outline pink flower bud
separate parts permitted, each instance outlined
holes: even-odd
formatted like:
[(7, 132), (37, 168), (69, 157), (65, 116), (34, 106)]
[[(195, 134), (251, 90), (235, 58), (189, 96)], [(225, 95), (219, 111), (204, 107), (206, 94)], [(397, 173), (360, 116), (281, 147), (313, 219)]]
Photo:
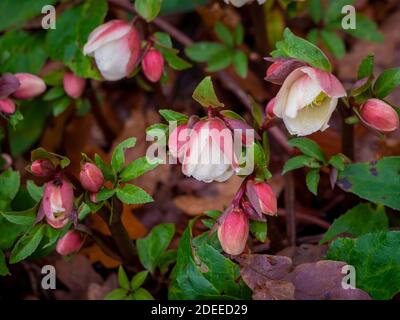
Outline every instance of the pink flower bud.
[(30, 99), (35, 97), (43, 93), (46, 89), (46, 85), (43, 80), (39, 77), (35, 75), (27, 73), (18, 73), (14, 76), (19, 80), (20, 84), (17, 90), (13, 92), (13, 96), (18, 99)]
[(90, 201), (94, 203), (98, 203), (96, 196), (97, 198), (97, 193), (90, 193), (89, 197)]
[(7, 97), (15, 91), (17, 90), (20, 85), (20, 83), (18, 79), (13, 75), (9, 73), (5, 74), (0, 77), (0, 98), (4, 98)]
[(104, 181), (104, 177), (102, 172), (95, 164), (87, 162), (82, 167), (80, 173), (80, 181), (84, 189), (85, 189), (93, 193), (97, 193), (101, 188), (103, 185)]
[(56, 246), (56, 250), (60, 255), (64, 256), (69, 255), (79, 250), (81, 247), (83, 243), (83, 239), (80, 233), (76, 231), (69, 230), (63, 237), (59, 239)]
[(147, 51), (143, 58), (142, 63), (141, 62), (143, 72), (147, 79), (152, 82), (157, 82), (161, 79), (163, 71), (164, 63), (164, 59), (161, 53), (157, 50), (153, 48), (151, 48), (151, 49)]
[[(45, 217), (48, 224), (57, 229), (62, 228), (67, 224), (72, 215), (74, 201), (74, 197), (72, 185), (69, 182), (62, 178), (57, 178), (45, 184), (44, 193), (41, 206), (41, 210)], [(40, 211), (39, 215), (43, 214)]]
[(214, 181), (222, 182), (227, 180), (233, 175), (233, 171), (237, 166), (233, 149), (233, 137), (231, 131), (220, 118), (210, 118), (206, 120), (201, 120), (195, 123), (192, 129), (181, 127), (176, 129), (172, 134), (169, 140), (169, 145), (171, 154), (180, 156), (179, 160), (182, 164), (182, 172), (188, 177), (192, 176), (199, 181), (203, 181), (208, 183)]
[(82, 94), (85, 88), (85, 79), (84, 79), (73, 74), (73, 73), (68, 72), (64, 74), (63, 82), (64, 90), (67, 94), (67, 95), (75, 99), (79, 98)]
[(265, 214), (274, 215), (277, 213), (277, 200), (274, 192), (270, 185), (265, 182), (256, 182), (252, 180), (248, 180), (246, 187), (246, 195), (256, 212)]
[(88, 40), (83, 49), (84, 55), (89, 55), (94, 57), (97, 65), (103, 77), (107, 80), (119, 80), (129, 75), (133, 70), (138, 59), (140, 51), (140, 38), (136, 29), (129, 23), (119, 20), (112, 20), (94, 29), (89, 36)]
[(291, 58), (265, 58), (265, 60), (274, 62), (268, 67), (266, 74), (265, 80), (275, 84), (282, 85), (284, 81), (288, 76), (291, 72), (300, 67), (308, 65), (301, 61)]
[(55, 172), (55, 168), (53, 164), (50, 160), (46, 159), (39, 159), (34, 161), (33, 161), (31, 165), (31, 172), (37, 176), (44, 177), (48, 177), (54, 174)]
[(379, 131), (385, 132), (389, 132), (398, 129), (399, 125), (399, 118), (397, 112), (389, 105), (383, 101), (378, 99), (370, 99), (361, 106), (361, 117), (364, 122), (371, 127)]
[(6, 114), (12, 114), (15, 112), (16, 108), (15, 104), (12, 100), (8, 98), (3, 98), (5, 99), (0, 99), (0, 112), (2, 112)]
[(229, 212), (228, 212), (218, 229), (218, 237), (222, 247), (225, 252), (232, 255), (238, 255), (242, 253), (246, 245), (247, 240), (249, 232), (249, 227), (248, 220), (246, 216), (242, 210), (239, 209), (235, 209)]
[(271, 99), (268, 103), (266, 107), (265, 112), (267, 116), (267, 117), (271, 119), (275, 117), (274, 109), (275, 103), (275, 98)]

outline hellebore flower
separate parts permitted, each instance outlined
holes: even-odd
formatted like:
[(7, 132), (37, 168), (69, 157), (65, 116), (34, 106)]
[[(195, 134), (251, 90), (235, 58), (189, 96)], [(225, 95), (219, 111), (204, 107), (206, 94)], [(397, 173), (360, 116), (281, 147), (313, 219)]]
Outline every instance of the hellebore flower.
[(63, 256), (69, 255), (79, 250), (81, 247), (83, 243), (83, 239), (80, 233), (76, 231), (69, 230), (63, 237), (59, 239), (57, 243), (56, 248), (57, 253), (58, 253)]
[(390, 132), (398, 129), (399, 125), (399, 118), (397, 112), (389, 105), (383, 101), (378, 99), (368, 99), (361, 107), (360, 115), (364, 123), (373, 128), (379, 131), (384, 132)]
[(15, 112), (16, 108), (15, 104), (11, 99), (5, 98), (4, 99), (0, 99), (0, 112), (2, 112), (6, 114), (12, 114)]
[(240, 209), (236, 208), (228, 212), (218, 228), (218, 237), (222, 247), (225, 252), (232, 255), (238, 255), (242, 253), (246, 245), (247, 240), (249, 232), (249, 225), (248, 220), (244, 212)]
[(86, 55), (94, 56), (97, 65), (103, 77), (107, 80), (119, 80), (129, 75), (133, 70), (138, 59), (140, 51), (140, 40), (139, 35), (136, 29), (128, 23), (121, 20), (112, 20), (94, 29), (90, 34), (88, 40), (83, 49), (83, 54)]
[(338, 102), (338, 98), (345, 96), (346, 92), (342, 85), (336, 77), (330, 73), (311, 67), (300, 67), (291, 72), (284, 82), (277, 95), (275, 101), (274, 112), (277, 117), (282, 118), (288, 131), (293, 135), (304, 136), (320, 130), (322, 131), (329, 127), (328, 123), (332, 114), (336, 107)]
[(233, 169), (236, 165), (235, 157), (233, 151), (233, 137), (231, 131), (220, 118), (210, 118), (206, 120), (201, 120), (195, 123), (192, 129), (182, 126), (177, 127), (171, 134), (169, 141), (169, 148), (173, 156), (178, 157), (182, 165), (182, 172), (188, 177), (192, 176), (199, 181), (203, 181), (208, 183), (214, 181), (223, 182), (230, 178), (234, 173)]
[(55, 172), (55, 168), (51, 161), (47, 159), (38, 159), (34, 161), (33, 161), (31, 165), (31, 171), (34, 175), (42, 177), (48, 177), (54, 174)]
[(46, 85), (44, 81), (39, 77), (35, 75), (27, 73), (18, 73), (14, 76), (19, 80), (20, 86), (12, 94), (14, 98), (21, 99), (30, 99), (35, 97), (43, 93), (46, 89)]
[(95, 164), (87, 162), (87, 163), (83, 164), (83, 165), (80, 172), (80, 181), (84, 189), (85, 189), (92, 193), (96, 193), (100, 190), (103, 185), (104, 181), (104, 177), (102, 172)]
[(164, 59), (161, 53), (157, 50), (153, 48), (150, 49), (150, 50), (146, 52), (141, 63), (143, 72), (147, 79), (152, 82), (158, 82), (161, 78), (163, 73), (164, 63)]
[(82, 94), (85, 88), (85, 79), (81, 78), (70, 72), (68, 72), (64, 74), (63, 80), (63, 84), (64, 90), (68, 96), (75, 99), (79, 98)]
[(248, 180), (246, 186), (246, 195), (252, 206), (255, 211), (260, 215), (261, 213), (271, 215), (275, 215), (277, 212), (277, 200), (275, 194), (273, 190), (269, 184), (265, 182), (256, 182), (252, 180)]
[(39, 222), (44, 216), (47, 223), (54, 228), (59, 229), (64, 227), (72, 217), (73, 211), (74, 197), (72, 185), (69, 182), (62, 178), (57, 178), (47, 183), (46, 183), (40, 210), (38, 218)]

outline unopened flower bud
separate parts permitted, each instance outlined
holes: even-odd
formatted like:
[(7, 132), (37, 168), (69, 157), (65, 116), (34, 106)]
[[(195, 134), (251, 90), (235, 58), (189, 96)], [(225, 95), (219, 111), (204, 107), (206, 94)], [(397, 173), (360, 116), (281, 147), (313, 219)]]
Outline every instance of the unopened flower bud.
[(238, 255), (242, 253), (245, 247), (249, 232), (249, 225), (248, 220), (244, 212), (240, 209), (235, 209), (229, 212), (228, 212), (218, 229), (218, 237), (222, 247), (225, 252), (232, 255)]
[(252, 180), (248, 180), (246, 187), (246, 195), (253, 207), (257, 212), (271, 215), (275, 215), (277, 212), (277, 200), (274, 192), (270, 185), (265, 182), (256, 182)]
[(98, 201), (96, 197), (97, 197), (97, 193), (90, 193), (89, 197), (90, 201), (94, 203), (98, 203)]
[(14, 113), (16, 109), (15, 103), (12, 100), (8, 98), (3, 98), (5, 99), (0, 99), (0, 112), (2, 112), (9, 115)]
[(131, 24), (121, 20), (112, 20), (94, 29), (90, 34), (88, 40), (83, 49), (84, 55), (89, 55), (94, 57), (97, 65), (103, 77), (107, 80), (119, 80), (129, 75), (134, 69), (140, 53), (140, 39), (138, 31)]
[(72, 216), (73, 207), (74, 201), (74, 197), (72, 185), (69, 182), (62, 178), (57, 178), (45, 184), (46, 185), (44, 191), (43, 198), (40, 211), (38, 216), (44, 215), (48, 224), (57, 229), (62, 228), (66, 225)]
[(13, 96), (18, 99), (30, 99), (35, 97), (43, 93), (46, 89), (46, 85), (43, 80), (39, 77), (35, 75), (27, 73), (18, 73), (14, 76), (19, 80), (20, 84), (17, 90), (13, 92)]
[(85, 79), (77, 76), (70, 72), (68, 72), (64, 74), (63, 81), (64, 90), (68, 96), (75, 99), (79, 98), (82, 94), (85, 88)]
[(9, 73), (6, 73), (0, 77), (0, 98), (5, 98), (12, 94), (13, 92), (17, 90), (20, 85), (20, 83), (18, 79), (13, 75)]
[(142, 63), (141, 62), (143, 72), (147, 79), (152, 82), (157, 82), (161, 79), (163, 71), (164, 65), (164, 59), (161, 53), (157, 50), (153, 48), (151, 48), (151, 49), (147, 51), (143, 58)]
[(362, 119), (366, 124), (375, 129), (379, 131), (386, 132), (390, 132), (398, 129), (399, 125), (399, 118), (397, 112), (389, 105), (383, 101), (378, 99), (370, 99), (361, 106), (360, 114)]
[(103, 185), (104, 181), (104, 177), (102, 172), (95, 164), (88, 162), (82, 166), (80, 173), (80, 181), (84, 189), (88, 190), (89, 192), (96, 193), (100, 190)]
[(267, 117), (271, 119), (275, 117), (274, 109), (275, 103), (275, 98), (271, 99), (268, 103), (266, 107), (265, 112), (267, 116)]
[(34, 161), (33, 161), (31, 165), (31, 172), (37, 176), (44, 177), (48, 177), (54, 174), (55, 172), (55, 168), (53, 164), (50, 160), (46, 159), (38, 159)]
[(64, 256), (69, 255), (79, 250), (81, 247), (83, 243), (83, 239), (80, 233), (76, 231), (69, 230), (63, 237), (59, 239), (56, 246), (56, 250), (60, 255)]

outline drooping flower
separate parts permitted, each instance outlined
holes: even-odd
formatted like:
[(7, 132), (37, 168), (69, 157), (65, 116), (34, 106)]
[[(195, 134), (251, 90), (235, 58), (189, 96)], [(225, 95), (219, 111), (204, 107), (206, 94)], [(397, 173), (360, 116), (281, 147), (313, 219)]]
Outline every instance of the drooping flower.
[(150, 49), (150, 50), (146, 52), (141, 63), (143, 72), (147, 79), (152, 82), (158, 82), (161, 78), (163, 73), (164, 63), (164, 59), (161, 53), (157, 50), (153, 48)]
[(218, 229), (218, 237), (222, 247), (225, 252), (232, 255), (238, 255), (242, 253), (246, 245), (247, 240), (249, 232), (249, 225), (248, 220), (244, 212), (240, 209), (236, 208), (231, 210), (224, 216), (222, 221)]
[(282, 118), (288, 131), (293, 135), (304, 136), (320, 130), (322, 131), (329, 127), (328, 123), (332, 114), (336, 107), (339, 98), (345, 96), (346, 92), (342, 85), (336, 77), (330, 73), (311, 67), (300, 67), (291, 72), (284, 82), (276, 97), (275, 102), (274, 112), (277, 117)]
[(47, 223), (56, 229), (63, 228), (68, 222), (72, 218), (73, 210), (74, 199), (73, 188), (71, 184), (66, 180), (62, 178), (57, 178), (47, 183), (46, 183), (45, 187), (42, 201), (38, 217), (39, 222), (44, 216)]
[(200, 181), (209, 182), (215, 181), (222, 182), (227, 180), (233, 175), (236, 164), (233, 149), (233, 137), (231, 131), (220, 118), (210, 118), (206, 120), (201, 120), (195, 123), (192, 129), (180, 126), (173, 131), (169, 140), (169, 148), (172, 154), (176, 156), (180, 156), (179, 159), (182, 164), (182, 172), (189, 177), (191, 176)]
[(83, 49), (84, 55), (94, 56), (97, 65), (103, 77), (107, 80), (119, 80), (129, 75), (133, 70), (138, 59), (140, 51), (140, 38), (136, 28), (128, 23), (121, 20), (112, 20), (94, 29), (89, 36), (88, 40)]
[(395, 130), (399, 128), (399, 117), (396, 111), (389, 105), (383, 101), (378, 99), (368, 99), (361, 107), (360, 114), (362, 119), (364, 123), (373, 128), (379, 131), (384, 132), (390, 132)]
[(63, 84), (64, 90), (68, 96), (69, 96), (75, 99), (79, 98), (82, 94), (85, 88), (85, 79), (77, 76), (74, 74), (70, 72), (66, 72), (64, 75), (63, 80)]
[(54, 174), (55, 172), (55, 168), (51, 161), (47, 159), (38, 159), (34, 161), (33, 161), (30, 168), (32, 173), (36, 175), (37, 176), (44, 177), (48, 177)]
[(259, 214), (264, 213), (262, 214), (275, 215), (277, 212), (277, 199), (275, 194), (272, 188), (268, 183), (264, 182), (256, 182), (253, 180), (248, 180), (246, 184), (246, 195), (252, 206), (255, 211)]
[(44, 81), (39, 77), (35, 75), (28, 73), (18, 73), (14, 76), (19, 80), (20, 86), (12, 94), (14, 98), (21, 99), (30, 99), (42, 94), (46, 89), (46, 85)]
[(100, 190), (103, 185), (104, 181), (104, 177), (102, 172), (95, 164), (87, 162), (88, 163), (83, 164), (80, 173), (80, 181), (84, 189), (85, 189), (92, 193), (96, 193)]
[(69, 255), (79, 250), (81, 247), (83, 243), (83, 239), (80, 233), (76, 231), (70, 230), (63, 236), (63, 237), (59, 239), (56, 246), (56, 250), (60, 255), (64, 256)]

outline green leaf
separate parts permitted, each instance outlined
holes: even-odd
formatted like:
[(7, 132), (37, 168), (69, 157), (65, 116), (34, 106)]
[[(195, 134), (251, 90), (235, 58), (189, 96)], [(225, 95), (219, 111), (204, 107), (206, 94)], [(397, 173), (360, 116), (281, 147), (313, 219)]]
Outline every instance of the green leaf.
[(225, 69), (226, 68), (230, 65), (232, 64), (234, 56), (234, 52), (231, 48), (227, 47), (226, 47), (211, 57), (208, 61), (207, 69), (205, 69), (209, 72), (214, 72)]
[(52, 101), (53, 105), (53, 114), (55, 117), (61, 114), (67, 109), (70, 104), (71, 101), (69, 97), (65, 96), (62, 97), (54, 101)]
[(239, 46), (243, 43), (244, 37), (244, 29), (242, 24), (241, 23), (237, 23), (237, 24), (234, 31), (234, 40), (236, 45)]
[(227, 27), (219, 21), (217, 21), (214, 26), (214, 30), (216, 34), (220, 41), (231, 47), (233, 47), (234, 43), (234, 38), (232, 33), (229, 29), (228, 27)]
[(106, 180), (109, 181), (114, 182), (116, 178), (115, 172), (111, 166), (111, 165), (105, 163), (102, 159), (98, 154), (95, 154), (94, 159), (96, 165), (102, 172)]
[(347, 29), (343, 30), (345, 31), (354, 37), (371, 41), (377, 42), (381, 42), (385, 39), (384, 38), (383, 34), (379, 31), (377, 26), (374, 21), (371, 20), (367, 17), (360, 14), (356, 14), (356, 28), (354, 29)]
[(344, 42), (341, 37), (338, 36), (334, 31), (322, 30), (321, 29), (320, 33), (323, 43), (328, 50), (334, 54), (337, 58), (342, 59), (346, 52), (346, 50)]
[(333, 69), (328, 59), (322, 51), (318, 47), (302, 38), (295, 36), (287, 27), (284, 32), (284, 39), (276, 43), (277, 50), (274, 51), (270, 54), (274, 57), (291, 57), (308, 63), (312, 66), (329, 72)]
[[(48, 56), (45, 47), (45, 43), (43, 33), (29, 33), (19, 30), (13, 30), (6, 33), (0, 37), (0, 46), (1, 50), (0, 59), (0, 73), (11, 72), (9, 73), (26, 72), (36, 74), (41, 70)], [(4, 20), (0, 18), (0, 25)], [(9, 11), (15, 14), (17, 14), (16, 11)], [(0, 16), (4, 13), (0, 10)], [(1, 0), (0, 3), (4, 3)]]
[(319, 169), (313, 169), (309, 171), (306, 176), (306, 184), (310, 192), (311, 192), (315, 195), (317, 195), (318, 186), (320, 178)]
[(31, 255), (38, 247), (40, 243), (43, 238), (44, 234), (45, 225), (37, 225), (22, 236), (15, 245), (11, 253), (10, 260), (10, 264), (14, 264), (23, 260)]
[(345, 169), (338, 174), (337, 185), (345, 191), (354, 193), (360, 197), (375, 203), (384, 205), (397, 210), (400, 210), (400, 180), (399, 176), (400, 168), (400, 157), (387, 157), (377, 161), (351, 164), (345, 165)]
[(179, 13), (183, 12), (194, 11), (197, 6), (204, 5), (206, 4), (208, 0), (167, 0), (162, 2), (161, 11), (162, 14), (168, 14)]
[(352, 4), (354, 0), (329, 0), (327, 8), (324, 11), (324, 18), (325, 24), (328, 24), (337, 20), (341, 18), (342, 16), (342, 8), (346, 5), (352, 5)]
[(139, 258), (143, 266), (149, 271), (153, 274), (159, 263), (161, 258), (173, 238), (175, 231), (175, 226), (172, 224), (159, 224), (153, 228), (149, 234), (145, 238), (139, 239), (136, 242)]
[(311, 29), (307, 35), (307, 40), (315, 45), (317, 45), (318, 44), (319, 30), (314, 28), (315, 29)]
[(134, 147), (136, 143), (136, 139), (135, 137), (131, 137), (121, 142), (114, 150), (111, 161), (111, 165), (114, 171), (116, 172), (120, 172), (120, 171), (123, 167), (125, 163), (125, 149)]
[(156, 18), (160, 11), (161, 7), (162, 0), (136, 0), (135, 3), (135, 8), (138, 13), (148, 22), (152, 21), (155, 17)]
[(190, 68), (192, 65), (185, 60), (179, 57), (175, 51), (173, 50), (162, 48), (158, 48), (162, 54), (168, 64), (172, 69), (180, 71), (180, 70), (184, 70)]
[(207, 232), (194, 239), (192, 235), (192, 227), (196, 219), (189, 223), (179, 242), (179, 246), (177, 256), (177, 262), (171, 274), (171, 284), (169, 288), (168, 299), (188, 300), (201, 299), (205, 300), (222, 299), (249, 299), (251, 295), (249, 288), (245, 285), (240, 276), (240, 270), (239, 266), (229, 259), (223, 256), (216, 234), (210, 235)]
[(137, 159), (128, 164), (122, 171), (120, 175), (119, 175), (121, 182), (126, 182), (130, 180), (134, 179), (142, 175), (151, 170), (155, 169), (161, 162), (161, 160), (156, 158), (150, 162), (149, 161), (146, 156)]
[(233, 65), (237, 74), (243, 78), (244, 78), (247, 76), (248, 68), (248, 60), (246, 55), (243, 51), (239, 50), (237, 52), (236, 50), (233, 60)]
[(18, 192), (20, 185), (20, 175), (18, 171), (14, 171), (9, 169), (0, 174), (0, 209), (7, 209), (12, 200), (14, 199)]
[(5, 257), (4, 253), (0, 250), (0, 276), (2, 276), (9, 275), (10, 273), (7, 266)]
[(206, 62), (208, 61), (214, 56), (225, 49), (226, 48), (223, 44), (211, 42), (197, 42), (185, 48), (185, 54), (192, 60), (196, 62)]
[(207, 108), (208, 107), (224, 107), (224, 104), (219, 101), (214, 90), (214, 88), (210, 76), (206, 76), (200, 83), (196, 88), (192, 96), (194, 100), (195, 100), (203, 106)]
[(264, 119), (262, 107), (250, 96), (249, 96), (251, 104), (251, 113), (255, 121), (259, 127), (261, 127), (263, 122), (263, 117)]
[(128, 293), (129, 292), (125, 289), (121, 288), (118, 288), (113, 290), (104, 297), (104, 300), (124, 300), (126, 297)]
[(396, 231), (387, 232), (371, 233), (362, 236), (356, 239), (342, 238), (337, 240), (332, 243), (327, 254), (327, 259), (333, 260), (344, 261), (350, 265), (354, 266), (356, 270), (356, 283), (357, 287), (369, 293), (373, 299), (391, 299), (394, 295), (400, 291), (400, 232)]
[(288, 141), (288, 144), (293, 147), (297, 148), (303, 153), (320, 161), (324, 163), (326, 163), (326, 157), (324, 153), (317, 143), (314, 141), (310, 139), (306, 138), (293, 138)]
[(125, 271), (121, 265), (118, 270), (118, 281), (121, 288), (128, 290), (130, 289), (130, 285), (129, 280)]
[(116, 190), (116, 194), (119, 199), (123, 202), (127, 204), (143, 204), (148, 203), (153, 201), (153, 198), (147, 193), (142, 189), (136, 186), (130, 184), (126, 184), (123, 188), (119, 188)]
[(52, 152), (48, 152), (48, 151), (41, 147), (40, 147), (32, 151), (31, 152), (31, 160), (32, 162), (39, 159), (47, 159), (52, 162), (55, 167), (59, 166), (63, 169), (64, 168), (70, 164), (70, 160), (66, 157)]
[(328, 163), (335, 168), (340, 171), (344, 170), (345, 163), (343, 155), (339, 154), (336, 154), (331, 157)]
[(154, 300), (154, 298), (147, 290), (143, 288), (140, 288), (131, 294), (132, 298), (132, 300)]
[(35, 207), (22, 211), (4, 211), (6, 212), (1, 211), (0, 214), (8, 221), (14, 224), (30, 226), (35, 222), (37, 210), (37, 206), (33, 206)]
[(369, 233), (384, 231), (388, 231), (388, 219), (385, 213), (385, 210), (383, 206), (378, 207), (374, 210), (370, 204), (360, 204), (349, 210), (343, 215), (336, 219), (320, 241), (321, 244), (331, 240), (341, 234), (350, 234), (356, 237)]
[(266, 17), (266, 27), (268, 42), (271, 48), (275, 47), (276, 43), (282, 39), (285, 26), (285, 19), (284, 15), (280, 9), (276, 8), (267, 12)]
[(160, 115), (168, 122), (173, 121), (177, 121), (179, 125), (180, 124), (185, 123), (188, 121), (188, 116), (184, 114), (172, 110), (166, 109), (163, 109), (159, 110)]
[(5, 219), (1, 214), (0, 217), (0, 234), (2, 235), (0, 238), (0, 249), (5, 250), (11, 249), (13, 245), (19, 236), (30, 228), (29, 226), (21, 225), (14, 224)]
[(308, 10), (310, 15), (315, 23), (319, 23), (322, 17), (322, 1), (320, 0), (309, 0), (308, 3)]
[(400, 68), (394, 68), (383, 71), (380, 75), (375, 82), (373, 90), (376, 97), (382, 99), (391, 93), (396, 87), (400, 85)]
[(56, 86), (47, 91), (45, 95), (43, 96), (43, 100), (45, 101), (49, 101), (54, 100), (61, 97), (61, 96), (65, 95), (65, 93), (63, 87), (59, 86)]
[(164, 252), (161, 256), (158, 263), (160, 271), (164, 274), (167, 272), (170, 265), (176, 262), (177, 251), (176, 249), (172, 249)]
[(250, 232), (255, 236), (257, 240), (263, 243), (266, 241), (267, 237), (267, 223), (265, 222), (259, 221), (255, 221), (251, 220), (250, 223)]
[(146, 279), (148, 275), (148, 271), (142, 271), (138, 273), (132, 278), (130, 285), (130, 288), (135, 291), (136, 290), (140, 288)]
[(153, 35), (157, 43), (166, 48), (173, 48), (173, 46), (171, 38), (169, 34), (164, 32), (155, 32), (154, 35)]
[(361, 78), (370, 77), (372, 74), (373, 76), (374, 64), (374, 56), (375, 55), (371, 54), (369, 55), (363, 59), (359, 67), (358, 72), (358, 79), (363, 79)]
[(288, 160), (287, 161), (284, 166), (282, 171), (282, 175), (290, 171), (301, 168), (305, 166), (309, 167), (310, 168), (319, 168), (321, 165), (312, 157), (305, 155), (300, 155), (292, 158)]
[(103, 23), (103, 21), (108, 9), (106, 0), (86, 0), (83, 4), (69, 8), (63, 11), (57, 19), (57, 28), (47, 30), (46, 42), (49, 53), (52, 59), (57, 61), (61, 60), (65, 64), (78, 76), (86, 78), (90, 78), (98, 80), (102, 79), (94, 63), (93, 58), (83, 55), (83, 47), (87, 41), (90, 32)]

